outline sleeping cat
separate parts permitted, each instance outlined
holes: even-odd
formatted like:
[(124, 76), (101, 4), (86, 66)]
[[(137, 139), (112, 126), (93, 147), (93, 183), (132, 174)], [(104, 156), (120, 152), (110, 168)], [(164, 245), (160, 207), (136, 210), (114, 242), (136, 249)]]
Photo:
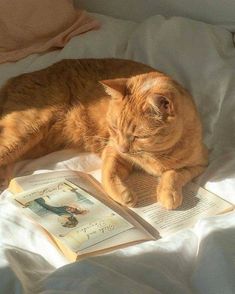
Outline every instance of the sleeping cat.
[(125, 185), (125, 180), (135, 166), (140, 167), (148, 173), (161, 177), (156, 193), (156, 198), (166, 209), (174, 209), (182, 204), (182, 188), (188, 181), (202, 173), (208, 162), (207, 150), (202, 141), (202, 132), (199, 117), (192, 99), (188, 92), (176, 82), (164, 74), (146, 65), (128, 60), (114, 59), (81, 59), (79, 60), (64, 60), (40, 71), (24, 74), (9, 80), (0, 92), (0, 167), (8, 165), (21, 159), (38, 157), (63, 148), (75, 148), (80, 152), (87, 151), (99, 153), (102, 157), (102, 183), (109, 196), (123, 205), (134, 206), (137, 200)]

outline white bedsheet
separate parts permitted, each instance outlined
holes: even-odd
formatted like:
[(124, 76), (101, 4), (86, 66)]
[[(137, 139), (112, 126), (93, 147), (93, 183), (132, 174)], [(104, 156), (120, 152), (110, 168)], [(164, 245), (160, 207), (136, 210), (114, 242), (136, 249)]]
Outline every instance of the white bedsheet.
[[(6, 190), (1, 196), (0, 211), (0, 293), (22, 293), (24, 287), (27, 293), (159, 293), (174, 293), (229, 294), (235, 293), (235, 212), (202, 220), (193, 229), (182, 231), (168, 238), (131, 247), (102, 256), (67, 265), (66, 261), (44, 236), (40, 229), (27, 219), (7, 201), (8, 194)], [(197, 180), (208, 189), (235, 204), (235, 137), (234, 133), (235, 121), (235, 51), (231, 33), (222, 27), (214, 26), (178, 17), (167, 19), (161, 16), (154, 16), (139, 24), (133, 22), (114, 19), (110, 17), (96, 15), (103, 23), (102, 28), (72, 39), (64, 49), (41, 55), (33, 55), (16, 63), (0, 65), (0, 85), (10, 77), (42, 68), (64, 58), (101, 57), (118, 57), (135, 59), (146, 63), (171, 75), (192, 92), (201, 114), (205, 133), (205, 141), (211, 150), (210, 164), (206, 172)], [(54, 153), (38, 160), (23, 162), (15, 167), (15, 175), (52, 170), (73, 168), (90, 171), (100, 166), (100, 160), (94, 155), (77, 155), (74, 151), (69, 150)]]

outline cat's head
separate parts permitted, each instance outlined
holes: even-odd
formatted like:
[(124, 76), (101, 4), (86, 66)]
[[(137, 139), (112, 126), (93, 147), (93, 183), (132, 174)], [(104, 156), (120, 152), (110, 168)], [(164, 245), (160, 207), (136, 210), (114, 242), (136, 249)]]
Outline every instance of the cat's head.
[(125, 78), (102, 81), (106, 92), (111, 98), (107, 115), (107, 121), (109, 129), (111, 143), (119, 152), (128, 154), (134, 156), (138, 154), (150, 153), (154, 153), (171, 148), (180, 138), (183, 132), (185, 111), (188, 111), (187, 103), (189, 100), (186, 96), (189, 94), (177, 83), (166, 75), (156, 72), (139, 75), (131, 78)]

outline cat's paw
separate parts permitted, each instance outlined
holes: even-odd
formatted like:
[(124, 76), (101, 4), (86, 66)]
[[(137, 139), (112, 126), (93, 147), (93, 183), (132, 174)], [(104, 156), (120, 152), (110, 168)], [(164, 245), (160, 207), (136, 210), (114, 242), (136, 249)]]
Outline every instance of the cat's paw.
[(157, 192), (157, 199), (160, 204), (165, 208), (169, 210), (175, 209), (181, 206), (183, 199), (182, 193), (179, 191), (173, 189), (169, 189), (159, 188)]
[(119, 191), (113, 189), (113, 190), (109, 192), (109, 196), (114, 200), (124, 206), (131, 207), (132, 207), (136, 206), (137, 202), (137, 197), (134, 196), (128, 189), (124, 188), (123, 189), (119, 189)]
[(132, 207), (134, 207), (137, 203), (137, 197), (130, 191), (129, 191), (127, 187), (121, 183), (121, 181), (117, 178), (116, 177), (115, 181), (104, 181), (103, 184), (105, 190), (109, 196), (111, 198), (115, 201), (125, 206)]
[(135, 207), (137, 203), (137, 197), (127, 189), (126, 189), (121, 193), (120, 197), (121, 195), (121, 201), (123, 205), (130, 207)]
[(111, 186), (107, 187), (106, 185), (105, 189), (109, 196), (111, 198), (115, 201), (125, 206), (132, 207), (134, 207), (137, 203), (137, 197), (133, 194), (125, 187), (120, 187), (120, 184), (118, 187), (113, 185), (110, 187)]

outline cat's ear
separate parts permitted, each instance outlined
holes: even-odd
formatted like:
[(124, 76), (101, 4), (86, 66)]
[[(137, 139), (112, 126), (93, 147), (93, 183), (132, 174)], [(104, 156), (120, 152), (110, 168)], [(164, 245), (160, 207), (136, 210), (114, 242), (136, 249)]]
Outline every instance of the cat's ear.
[(113, 98), (120, 99), (121, 97), (121, 99), (126, 95), (127, 81), (129, 79), (123, 78), (118, 78), (120, 79), (103, 80), (99, 82), (103, 85), (106, 92), (109, 95)]
[(149, 97), (148, 102), (151, 106), (153, 110), (154, 111), (158, 114), (165, 115), (173, 116), (174, 114), (174, 106), (172, 100), (167, 97), (163, 95), (159, 94), (154, 94)]

